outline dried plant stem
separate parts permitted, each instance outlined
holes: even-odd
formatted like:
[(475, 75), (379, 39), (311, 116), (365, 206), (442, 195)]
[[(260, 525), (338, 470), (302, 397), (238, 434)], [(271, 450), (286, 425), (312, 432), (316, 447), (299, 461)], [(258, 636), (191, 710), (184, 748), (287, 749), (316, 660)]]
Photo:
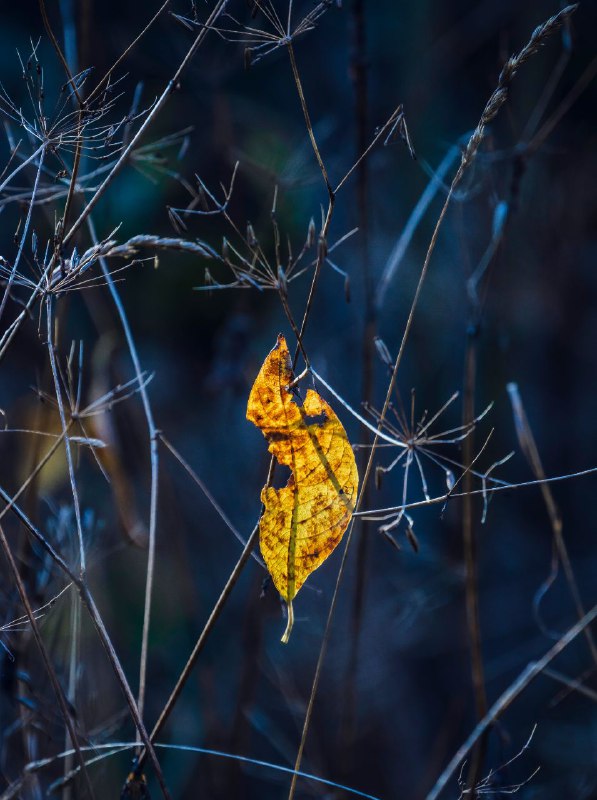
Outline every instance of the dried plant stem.
[(229, 0), (217, 0), (216, 4), (172, 77), (150, 111), (146, 118), (123, 151), (114, 165), (73, 224), (64, 239), (64, 244), (68, 243), (87, 218), (114, 178), (127, 162), (131, 152), (153, 122), (175, 89), (182, 74), (190, 62), (211, 28), (228, 5)]
[(55, 245), (55, 259), (59, 261), (62, 244), (62, 238), (66, 229), (69, 213), (74, 196), (77, 178), (81, 161), (83, 116), (84, 102), (66, 58), (55, 36), (47, 15), (45, 0), (38, 0), (40, 10), (44, 26), (61, 63), (76, 100), (78, 108), (78, 121), (77, 125), (78, 133), (75, 147), (75, 151), (68, 189), (60, 226), (60, 234), (57, 238)]
[(28, 236), (32, 213), (36, 198), (45, 154), (45, 146), (39, 149), (39, 159), (34, 183), (30, 199), (25, 223), (20, 238), (19, 247), (4, 292), (0, 306), (0, 318), (2, 317), (18, 267)]
[[(250, 535), (244, 548), (205, 624), (175, 686), (150, 734), (150, 739), (153, 743), (159, 734), (173, 709), (204, 646), (206, 641), (222, 611), (229, 596), (252, 552), (257, 542), (259, 533), (259, 525), (257, 524)], [(136, 770), (141, 770), (147, 754), (143, 749), (138, 759)]]
[[(299, 350), (303, 350), (303, 340), (308, 318), (310, 313), (319, 277), (327, 253), (327, 240), (335, 203), (335, 193), (330, 184), (327, 172), (316, 141), (293, 49), (291, 40), (287, 45), (291, 67), (305, 122), (310, 141), (328, 193), (329, 201), (324, 223), (320, 232), (316, 262), (303, 315), (301, 326), (297, 336), (297, 346), (293, 361), (293, 369), (296, 365)], [(284, 311), (292, 318), (287, 303)]]
[[(394, 517), (402, 511), (426, 507), (431, 505), (444, 504), (451, 500), (464, 497), (464, 492), (451, 491), (447, 493), (419, 501), (378, 509), (372, 509), (365, 511), (355, 511), (353, 516), (357, 518), (362, 517), (374, 522), (385, 521)], [(552, 483), (575, 479), (581, 477), (597, 475), (597, 466), (564, 475), (547, 477), (542, 480), (534, 480), (490, 486), (470, 491), (470, 495), (486, 497), (496, 493), (505, 491), (510, 492), (515, 489), (536, 487)]]
[[(258, 524), (249, 538), (241, 556), (219, 598), (181, 674), (173, 691), (152, 731), (151, 740), (157, 735), (171, 712), (206, 641), (225, 604), (230, 593), (250, 555), (258, 539), (259, 529)], [(329, 194), (329, 205), (320, 236), (320, 243), (316, 264), (302, 321), (300, 331), (294, 330), (297, 337), (297, 347), (294, 358), (295, 365), (299, 353), (302, 349), (302, 342), (318, 279), (325, 257), (326, 241), (333, 210), (335, 195), (331, 188), (323, 162), (316, 143), (291, 43), (289, 43), (288, 48), (293, 73), (311, 142)], [(275, 467), (275, 458), (271, 458), (266, 485), (270, 485)], [(137, 769), (140, 769), (146, 757), (145, 750), (139, 756)], [(287, 301), (284, 307), (291, 324), (294, 323)]]
[(84, 580), (86, 569), (85, 554), (78, 489), (76, 482), (75, 472), (70, 441), (67, 435), (68, 426), (66, 418), (54, 348), (53, 340), (53, 318), (52, 307), (53, 301), (50, 294), (46, 300), (47, 334), (47, 343), (49, 358), (54, 384), (54, 389), (61, 423), (66, 455), (67, 465), (75, 515), (79, 562), (79, 577)]
[[(474, 430), (463, 441), (463, 465), (466, 471), (463, 477), (462, 522), (463, 546), (465, 569), (465, 593), (466, 615), (469, 636), (470, 660), (476, 715), (477, 720), (482, 720), (487, 712), (487, 704), (481, 638), (477, 567), (477, 546), (473, 515), (473, 498), (471, 494), (473, 487), (473, 478), (471, 467), (474, 457)], [(467, 336), (465, 360), (463, 401), (463, 424), (470, 427), (475, 417), (475, 393), (477, 358), (476, 333), (476, 325), (470, 321)], [(467, 783), (474, 800), (475, 788), (479, 782), (485, 753), (486, 739), (485, 735), (480, 738), (472, 754)]]
[(9, 508), (44, 551), (77, 588), (82, 601), (90, 616), (128, 705), (133, 720), (139, 732), (143, 743), (147, 749), (165, 800), (171, 800), (159, 761), (139, 713), (134, 696), (107, 631), (100, 613), (86, 584), (80, 577), (78, 573), (71, 569), (64, 559), (52, 546), (48, 540), (7, 493), (0, 486), (0, 498)]
[(134, 697), (104, 624), (103, 620), (87, 587), (84, 585), (79, 587), (82, 600), (90, 614), (95, 627), (103, 644), (114, 672), (123, 690), (142, 742), (147, 749), (165, 800), (172, 800), (166, 785), (162, 769), (153, 746), (138, 710)]
[[(430, 259), (438, 238), (440, 228), (446, 213), (454, 188), (464, 172), (463, 161), (462, 161), (454, 179), (435, 227), (421, 272), (402, 338), (400, 348), (395, 362), (378, 425), (378, 431), (375, 435), (354, 512), (359, 512), (363, 494), (363, 488), (368, 482), (379, 437), (379, 432), (385, 419), (395, 384), (398, 370), (402, 359), (407, 339), (409, 335), (418, 301), (427, 272)], [(323, 637), (306, 712), (299, 746), (295, 763), (295, 770), (289, 791), (288, 800), (293, 800), (296, 790), (297, 774), (300, 770), (304, 748), (312, 714), (330, 633), (341, 581), (354, 528), (355, 515), (352, 520), (345, 538), (345, 545)]]
[[(377, 330), (377, 319), (369, 249), (369, 168), (367, 159), (360, 159), (356, 172), (356, 191), (362, 283), (364, 292), (364, 322), (361, 347), (361, 399), (366, 404), (373, 404), (374, 374), (374, 341)], [(356, 704), (359, 649), (365, 602), (369, 541), (365, 525), (361, 522), (357, 535), (356, 574), (352, 612), (350, 646), (344, 696), (342, 735), (345, 747), (349, 749), (353, 746), (356, 736)], [(365, 0), (353, 0), (351, 5), (352, 29), (352, 48), (350, 68), (354, 97), (355, 142), (357, 159), (367, 150), (368, 116), (367, 54), (365, 19)], [(361, 425), (359, 440), (365, 445), (370, 444), (371, 434), (367, 426)], [(368, 507), (370, 496), (370, 484), (366, 485), (362, 503)], [(360, 470), (366, 469), (367, 454), (365, 449), (361, 455)]]
[(597, 56), (589, 64), (576, 83), (558, 106), (533, 137), (528, 144), (524, 147), (523, 151), (530, 154), (536, 152), (542, 145), (558, 124), (562, 118), (576, 102), (591, 83), (597, 74)]
[[(378, 432), (381, 428), (385, 419), (396, 382), (397, 375), (411, 328), (421, 292), (428, 270), (430, 260), (436, 246), (440, 229), (447, 212), (451, 198), (464, 173), (473, 160), (483, 139), (486, 125), (493, 119), (507, 98), (507, 88), (518, 68), (533, 54), (548, 35), (558, 28), (578, 6), (568, 6), (534, 31), (529, 41), (518, 55), (510, 58), (500, 74), (497, 87), (492, 94), (484, 109), (479, 122), (462, 154), (460, 164), (454, 177), (437, 221), (428, 247), (402, 337), (400, 347), (395, 361), (378, 425)], [(297, 775), (301, 765), (303, 752), (310, 723), (337, 600), (339, 589), (354, 528), (354, 515), (345, 538), (346, 542), (328, 615), (306, 712), (299, 746), (295, 763), (295, 773), (291, 782), (288, 800), (293, 800), (296, 791)], [(362, 501), (363, 489), (369, 478), (379, 437), (377, 432), (374, 439), (355, 509), (357, 513)]]
[(449, 148), (420, 197), (388, 258), (378, 285), (376, 293), (376, 305), (379, 310), (383, 307), (387, 290), (392, 283), (408, 247), (416, 230), (428, 208), (438, 192), (442, 188), (444, 179), (448, 171), (461, 153), (460, 149), (456, 144)]
[(334, 195), (334, 193), (328, 177), (327, 171), (320, 153), (315, 137), (309, 114), (300, 76), (296, 62), (293, 45), (290, 39), (287, 45), (289, 57), (293, 75), (297, 89), (308, 133), (316, 159), (322, 174), (331, 202)]
[(303, 344), (302, 335), (297, 326), (290, 308), (286, 289), (280, 284), (278, 290), (278, 295), (285, 314), (288, 321), (297, 340), (297, 346), (303, 356), (307, 370), (310, 366), (310, 360), (307, 352)]
[[(78, 593), (71, 593), (70, 598), (70, 642), (69, 667), (67, 693), (68, 700), (73, 708), (77, 708), (77, 688), (80, 660), (81, 610), (81, 602)], [(66, 756), (64, 764), (64, 774), (67, 775), (71, 771), (73, 764), (73, 760), (72, 756)], [(64, 800), (68, 800), (72, 795), (70, 786), (64, 788), (63, 793)], [(65, 735), (65, 750), (67, 750), (69, 745), (69, 736), (67, 732)]]
[(46, 143), (42, 143), (31, 155), (21, 161), (17, 167), (0, 183), (0, 193), (6, 188), (16, 176), (20, 172), (29, 164), (42, 155), (46, 147)]
[(93, 788), (85, 765), (85, 761), (81, 751), (80, 745), (66, 697), (56, 674), (42, 637), (23, 582), (20, 575), (2, 526), (0, 524), (0, 542), (28, 619), (48, 676), (54, 691), (73, 747), (82, 771), (84, 780), (90, 797), (94, 797)]
[[(159, 438), (162, 443), (178, 462), (193, 481), (197, 484), (216, 512), (238, 541), (245, 547), (247, 542), (233, 524), (226, 513), (218, 503), (207, 487), (188, 463), (179, 452), (164, 435), (163, 432), (159, 432)], [(265, 567), (264, 563), (261, 558), (254, 553), (251, 554), (261, 567)]]
[(139, 33), (125, 49), (106, 72), (104, 76), (96, 85), (86, 100), (88, 104), (100, 91), (106, 84), (118, 66), (125, 58), (163, 12), (169, 4), (171, 0), (165, 0), (162, 4)]
[[(311, 311), (316, 289), (323, 264), (325, 260), (325, 254), (326, 244), (334, 208), (335, 197), (331, 194), (327, 211), (322, 229), (320, 233), (320, 242), (313, 277), (310, 286), (301, 324), (298, 341), (303, 342), (308, 319)], [(295, 368), (298, 355), (300, 348), (298, 342), (293, 361), (293, 368)]]
[(597, 692), (589, 688), (583, 684), (582, 679), (572, 679), (558, 671), (546, 667), (543, 671), (544, 675), (551, 678), (567, 687), (565, 694), (568, 694), (575, 691), (583, 695), (597, 703)]
[[(138, 385), (148, 430), (150, 453), (151, 476), (148, 545), (148, 558), (146, 580), (138, 695), (137, 703), (140, 716), (143, 717), (146, 689), (147, 661), (155, 562), (158, 497), (159, 467), (158, 432), (155, 422), (146, 384), (143, 378), (143, 373), (135, 342), (125, 309), (109, 269), (106, 259), (100, 255), (99, 260), (101, 269), (105, 279), (121, 323)], [(87, 223), (94, 246), (98, 244), (98, 239), (92, 218), (88, 216)]]
[(458, 750), (444, 770), (427, 796), (426, 800), (436, 800), (443, 791), (461, 763), (478, 740), (489, 727), (497, 721), (504, 712), (529, 684), (581, 633), (597, 619), (597, 604), (581, 619), (539, 660), (530, 663), (500, 696), (491, 707), (484, 718), (478, 723), (468, 738)]
[[(561, 562), (578, 617), (584, 617), (585, 611), (580, 592), (572, 566), (563, 533), (563, 522), (557, 505), (550, 487), (547, 482), (541, 458), (523, 405), (518, 386), (511, 382), (507, 387), (513, 411), (517, 436), (522, 450), (537, 480), (541, 481), (540, 488), (551, 525), (555, 549)], [(584, 632), (593, 661), (597, 666), (597, 647), (591, 630), (587, 627)], [(546, 589), (555, 579), (557, 572), (557, 561), (552, 568), (552, 572), (545, 585)]]
[[(13, 505), (36, 477), (60, 446), (65, 434), (61, 433), (56, 439), (46, 454), (42, 457), (28, 477), (6, 505), (0, 511), (0, 522)], [(67, 432), (72, 426), (72, 419), (67, 426)]]
[(64, 70), (65, 74), (80, 107), (83, 101), (66, 59), (58, 42), (54, 34), (48, 18), (45, 4), (45, 0), (37, 0), (45, 29)]
[(36, 286), (32, 291), (25, 305), (21, 311), (5, 331), (0, 339), (0, 362), (1, 362), (15, 336), (19, 330), (21, 325), (30, 312), (38, 298), (40, 291), (50, 269), (49, 265), (39, 280)]
[[(228, 598), (244, 567), (252, 553), (259, 536), (259, 523), (257, 523), (248, 539), (239, 559), (232, 572), (206, 623), (192, 652), (183, 669), (174, 689), (171, 694), (153, 729), (149, 739), (152, 743), (164, 725), (181, 693), (196, 661)], [(271, 485), (275, 467), (275, 458), (271, 456), (266, 481), (266, 486)], [(148, 752), (144, 751), (138, 757), (136, 772), (140, 772)], [(261, 511), (263, 514), (263, 505)]]
[[(104, 180), (96, 190), (89, 201), (62, 240), (61, 245), (63, 246), (69, 243), (105, 192), (115, 177), (127, 163), (131, 153), (164, 106), (171, 95), (177, 87), (179, 79), (208, 33), (228, 4), (230, 0), (218, 0), (213, 9), (179, 66), (140, 127), (124, 149)], [(39, 296), (41, 288), (55, 266), (57, 252), (48, 262), (38, 283), (32, 292), (23, 309), (0, 338), (0, 361), (2, 360), (11, 342)]]

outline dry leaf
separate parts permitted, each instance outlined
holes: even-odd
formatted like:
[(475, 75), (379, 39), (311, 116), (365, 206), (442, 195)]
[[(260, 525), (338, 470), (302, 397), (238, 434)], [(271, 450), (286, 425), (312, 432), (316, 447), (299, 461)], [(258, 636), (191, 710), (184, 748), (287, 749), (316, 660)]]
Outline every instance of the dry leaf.
[(288, 626), (281, 641), (287, 642), (293, 620), (292, 601), (308, 576), (327, 558), (339, 543), (351, 519), (358, 486), (358, 475), (354, 454), (342, 424), (330, 406), (313, 390), (308, 390), (303, 403), (288, 387), (293, 380), (290, 356), (284, 336), (279, 334), (277, 344), (267, 357), (254, 383), (248, 401), (247, 418), (261, 430), (269, 444), (269, 449), (279, 463), (288, 466), (292, 473), (286, 486), (278, 490), (267, 485), (260, 494), (265, 509), (260, 521), (260, 546), (263, 557), (277, 589), (288, 605)]

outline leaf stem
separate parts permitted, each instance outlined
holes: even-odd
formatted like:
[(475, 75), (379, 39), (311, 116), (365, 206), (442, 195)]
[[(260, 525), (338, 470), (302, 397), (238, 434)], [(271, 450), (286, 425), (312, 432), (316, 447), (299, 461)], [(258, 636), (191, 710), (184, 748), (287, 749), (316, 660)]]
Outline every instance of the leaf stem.
[(286, 644), (288, 643), (293, 626), (294, 622), (294, 615), (293, 610), (292, 601), (288, 601), (287, 606), (287, 625), (281, 640), (282, 643)]

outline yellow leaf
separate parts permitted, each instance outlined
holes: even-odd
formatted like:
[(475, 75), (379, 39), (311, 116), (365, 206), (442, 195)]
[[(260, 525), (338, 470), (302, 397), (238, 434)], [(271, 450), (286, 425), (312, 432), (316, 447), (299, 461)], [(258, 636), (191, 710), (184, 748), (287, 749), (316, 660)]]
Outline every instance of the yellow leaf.
[(265, 510), (260, 521), (260, 549), (275, 586), (288, 605), (288, 625), (282, 641), (287, 642), (293, 620), (292, 601), (306, 579), (332, 552), (339, 543), (351, 519), (358, 486), (358, 475), (354, 454), (342, 424), (330, 406), (314, 390), (308, 389), (303, 403), (288, 387), (293, 380), (290, 356), (284, 336), (279, 335), (276, 345), (267, 357), (254, 383), (248, 400), (247, 419), (259, 427), (269, 444), (269, 449), (279, 463), (288, 466), (292, 473), (285, 487), (277, 489), (265, 485), (260, 496)]

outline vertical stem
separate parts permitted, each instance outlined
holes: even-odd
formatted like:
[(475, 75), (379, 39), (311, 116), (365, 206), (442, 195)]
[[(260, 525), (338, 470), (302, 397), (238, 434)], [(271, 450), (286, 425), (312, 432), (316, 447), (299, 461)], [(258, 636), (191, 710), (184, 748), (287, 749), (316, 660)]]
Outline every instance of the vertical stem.
[[(473, 488), (473, 476), (470, 468), (474, 457), (474, 432), (472, 431), (463, 441), (463, 463), (465, 470), (463, 481), (463, 504), (462, 527), (465, 574), (466, 613), (469, 635), (470, 659), (476, 716), (477, 721), (483, 719), (487, 712), (487, 704), (482, 653), (478, 590), (477, 561), (477, 545), (475, 535), (473, 515), (473, 499), (470, 493)], [(470, 322), (467, 338), (465, 361), (463, 424), (466, 430), (473, 425), (474, 416), (477, 352), (476, 342), (477, 324)], [(476, 795), (475, 788), (479, 782), (486, 744), (486, 731), (479, 739), (474, 749), (468, 774), (467, 784), (474, 799)]]
[(298, 93), (308, 133), (316, 159), (320, 169), (331, 201), (333, 198), (334, 193), (328, 177), (327, 171), (321, 156), (315, 137), (299, 73), (291, 40), (290, 39), (287, 45), (291, 67)]
[(94, 797), (93, 789), (80, 747), (78, 738), (65, 695), (52, 664), (38, 626), (23, 583), (2, 526), (0, 524), (0, 545), (3, 550), (31, 627), (32, 632), (37, 644), (49, 678), (55, 693), (73, 748), (76, 753), (90, 797)]
[(45, 144), (37, 152), (39, 152), (39, 160), (36, 174), (23, 231), (20, 240), (18, 249), (4, 293), (0, 305), (0, 319), (3, 314), (18, 267), (28, 235), (33, 209), (38, 189), (41, 172), (45, 154)]
[[(121, 322), (138, 384), (148, 429), (150, 449), (151, 477), (148, 556), (141, 652), (139, 676), (138, 704), (139, 714), (143, 718), (146, 689), (148, 646), (155, 565), (155, 555), (158, 497), (159, 458), (158, 443), (158, 434), (146, 385), (143, 379), (143, 373), (135, 342), (125, 309), (105, 259), (100, 257), (100, 265)], [(98, 240), (92, 218), (88, 216), (87, 223), (93, 242), (97, 244)]]
[[(365, 10), (365, 0), (353, 0), (351, 7), (352, 17), (352, 49), (350, 69), (354, 95), (354, 104), (356, 159), (358, 159), (356, 188), (360, 253), (365, 304), (365, 314), (361, 354), (362, 386), (361, 399), (367, 403), (373, 402), (374, 360), (374, 341), (377, 325), (369, 253), (369, 225), (368, 202), (369, 175), (368, 160), (361, 157), (368, 147), (368, 97)], [(344, 746), (350, 748), (354, 744), (356, 733), (356, 679), (360, 638), (364, 609), (369, 537), (365, 529), (365, 523), (359, 522), (357, 528), (356, 579), (352, 613), (350, 649), (347, 672), (343, 724)], [(360, 427), (360, 441), (367, 446), (371, 440), (371, 433), (364, 425)], [(360, 470), (363, 474), (366, 469), (368, 453), (365, 447), (361, 452)], [(370, 487), (368, 483), (364, 488), (363, 501), (365, 507), (369, 505)]]
[[(81, 612), (81, 604), (79, 595), (75, 592), (72, 592), (70, 597), (71, 633), (69, 667), (69, 678), (67, 690), (67, 698), (72, 707), (76, 708), (77, 696), (77, 677), (79, 664), (80, 654)], [(73, 755), (70, 754), (65, 757), (64, 764), (64, 775), (67, 776), (71, 771), (73, 767)], [(62, 795), (64, 800), (69, 800), (72, 796), (72, 788), (70, 782), (64, 786)], [(65, 751), (69, 750), (70, 744), (69, 745), (70, 736), (66, 732), (65, 739)]]
[(85, 555), (79, 497), (75, 475), (74, 463), (72, 455), (70, 440), (67, 434), (68, 425), (66, 419), (58, 369), (56, 361), (53, 340), (52, 322), (53, 318), (52, 309), (52, 296), (48, 295), (46, 303), (47, 329), (47, 344), (56, 398), (64, 439), (66, 457), (75, 515), (78, 544), (79, 568), (79, 578), (84, 579), (86, 570)]

